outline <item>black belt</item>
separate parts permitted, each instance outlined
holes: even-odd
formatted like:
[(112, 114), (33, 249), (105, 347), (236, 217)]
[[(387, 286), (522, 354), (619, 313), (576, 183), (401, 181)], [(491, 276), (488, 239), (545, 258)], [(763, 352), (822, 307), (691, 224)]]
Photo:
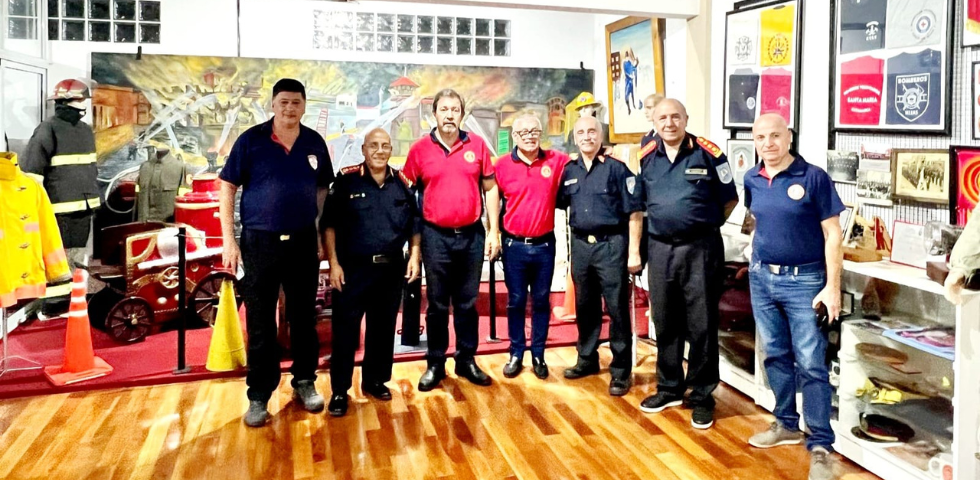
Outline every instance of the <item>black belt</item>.
[(400, 253), (368, 255), (351, 255), (344, 258), (342, 265), (355, 264), (391, 264), (400, 263), (405, 261), (403, 253), (399, 252)]
[(658, 242), (674, 245), (678, 245), (692, 243), (697, 241), (715, 236), (720, 236), (720, 231), (717, 229), (708, 229), (706, 230), (698, 230), (666, 236), (656, 235), (650, 234), (650, 238)]
[(612, 237), (619, 236), (627, 234), (627, 230), (622, 227), (618, 227), (614, 228), (593, 230), (573, 230), (572, 235), (591, 244), (599, 242), (605, 241)]
[(543, 235), (536, 237), (524, 237), (513, 235), (507, 232), (502, 232), (503, 238), (512, 240), (515, 242), (523, 243), (527, 245), (539, 245), (555, 241), (555, 236), (553, 231)]
[(482, 222), (478, 221), (472, 224), (456, 228), (441, 227), (428, 221), (423, 221), (424, 225), (425, 225), (440, 233), (447, 235), (456, 235), (473, 232), (483, 228)]

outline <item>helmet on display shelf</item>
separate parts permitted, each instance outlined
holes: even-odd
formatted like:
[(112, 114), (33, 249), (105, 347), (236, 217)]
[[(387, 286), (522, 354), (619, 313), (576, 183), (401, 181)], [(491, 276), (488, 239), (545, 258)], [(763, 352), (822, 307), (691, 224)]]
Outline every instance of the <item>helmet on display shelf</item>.
[(66, 101), (66, 104), (74, 108), (81, 109), (85, 109), (84, 100), (90, 98), (89, 87), (84, 83), (77, 79), (65, 79), (56, 84), (49, 99), (57, 101)]
[(598, 107), (601, 106), (601, 103), (597, 101), (592, 93), (588, 92), (581, 92), (570, 105), (574, 111), (590, 105)]

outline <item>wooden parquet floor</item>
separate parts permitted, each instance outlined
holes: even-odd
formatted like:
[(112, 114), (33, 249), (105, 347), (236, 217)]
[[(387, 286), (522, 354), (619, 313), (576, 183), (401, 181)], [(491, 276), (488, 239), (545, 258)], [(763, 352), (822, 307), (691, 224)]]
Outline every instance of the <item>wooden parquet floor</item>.
[[(478, 357), (478, 363), (494, 376), (494, 385), (483, 388), (449, 377), (440, 389), (421, 394), (415, 387), (425, 362), (395, 364), (392, 402), (369, 401), (355, 387), (348, 416), (336, 419), (323, 414), (309, 414), (291, 403), (287, 377), (269, 405), (275, 419), (265, 428), (249, 429), (240, 422), (247, 405), (244, 380), (236, 379), (19, 399), (0, 402), (0, 479), (368, 479), (578, 479), (803, 480), (807, 477), (808, 455), (799, 445), (759, 451), (745, 443), (750, 434), (767, 426), (770, 417), (745, 397), (724, 385), (719, 388), (715, 427), (703, 432), (690, 427), (690, 409), (674, 408), (651, 416), (638, 411), (638, 402), (655, 389), (653, 348), (641, 344), (642, 365), (635, 370), (636, 385), (627, 397), (613, 398), (607, 394), (608, 373), (571, 382), (561, 377), (562, 369), (575, 363), (575, 348), (557, 348), (546, 351), (552, 377), (539, 381), (527, 367), (517, 379), (505, 379), (500, 372), (507, 354)], [(846, 480), (878, 478), (843, 460), (840, 464)], [(316, 381), (321, 392), (330, 392), (326, 373)], [(609, 360), (608, 348), (601, 348), (604, 366)]]

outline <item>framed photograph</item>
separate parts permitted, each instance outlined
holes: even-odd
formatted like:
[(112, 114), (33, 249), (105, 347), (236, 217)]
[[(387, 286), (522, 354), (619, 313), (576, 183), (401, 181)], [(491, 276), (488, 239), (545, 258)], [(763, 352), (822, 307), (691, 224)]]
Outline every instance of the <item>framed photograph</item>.
[(832, 0), (833, 16), (833, 33), (831, 123), (831, 130), (866, 133), (886, 131), (914, 134), (949, 134), (951, 130), (953, 81), (952, 76), (952, 43), (953, 3), (945, 0), (919, 0), (912, 2), (897, 0), (857, 1), (853, 0)]
[(980, 199), (980, 147), (962, 146), (950, 146), (951, 178), (955, 187), (950, 189), (950, 198), (949, 202), (951, 223), (962, 226), (966, 223)]
[(963, 21), (962, 28), (962, 46), (965, 47), (980, 45), (980, 2), (973, 0), (957, 0)]
[(609, 133), (611, 143), (639, 143), (645, 133), (650, 132), (651, 126), (646, 119), (642, 110), (642, 101), (648, 94), (665, 92), (663, 53), (663, 40), (659, 19), (631, 16), (605, 26), (608, 91)]
[(949, 150), (915, 149), (891, 149), (891, 169), (894, 198), (907, 199), (925, 203), (947, 204), (949, 200)]
[(786, 0), (751, 6), (726, 13), (723, 127), (729, 129), (749, 129), (761, 113), (778, 113), (783, 116), (790, 128), (796, 131), (798, 126), (800, 59), (801, 47), (799, 29), (803, 9), (797, 0)]
[(743, 185), (745, 173), (755, 165), (758, 161), (753, 139), (749, 140), (729, 139), (727, 145), (727, 159), (730, 164), (734, 179), (737, 186)]
[(922, 269), (926, 269), (926, 262), (928, 258), (928, 253), (924, 239), (924, 225), (913, 224), (901, 221), (895, 221), (892, 230), (893, 234), (891, 255), (890, 260), (894, 263), (902, 264)]
[(827, 171), (833, 181), (839, 183), (844, 183), (855, 184), (857, 181), (857, 173), (859, 162), (859, 157), (857, 152), (830, 150), (827, 153)]
[(849, 204), (845, 204), (845, 210), (839, 214), (839, 218), (842, 234), (842, 240), (846, 241), (849, 236), (850, 230), (853, 224), (857, 209), (855, 205)]
[(840, 316), (844, 317), (852, 314), (854, 310), (854, 295), (851, 293), (845, 291), (841, 291), (841, 307)]
[(980, 108), (978, 108), (980, 100), (980, 62), (974, 62), (972, 65), (971, 90), (971, 111), (972, 125), (971, 129), (973, 139), (980, 139)]
[(857, 196), (863, 203), (877, 205), (888, 206), (892, 205), (891, 197), (892, 189), (892, 177), (891, 172), (887, 171), (871, 170), (859, 169), (857, 180)]

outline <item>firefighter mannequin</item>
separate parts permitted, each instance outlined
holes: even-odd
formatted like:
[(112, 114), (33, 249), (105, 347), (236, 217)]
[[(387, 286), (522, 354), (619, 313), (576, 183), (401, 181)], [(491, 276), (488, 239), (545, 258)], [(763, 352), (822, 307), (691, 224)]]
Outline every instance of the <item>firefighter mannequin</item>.
[[(600, 120), (604, 131), (603, 146), (610, 146), (609, 133), (608, 124), (602, 122), (601, 112), (603, 105), (595, 99), (594, 95), (588, 92), (581, 92), (573, 101), (568, 104), (565, 111), (573, 111), (577, 113), (569, 114), (568, 126), (574, 125), (578, 118), (592, 116)], [(578, 152), (577, 147), (574, 142), (573, 132), (570, 127), (567, 134), (566, 147), (566, 152)]]
[(139, 169), (137, 210), (139, 221), (172, 222), (175, 208), (175, 199), (178, 195), (186, 192), (185, 183), (186, 172), (184, 163), (170, 154), (170, 148), (147, 146), (147, 161), (142, 164)]
[[(35, 130), (27, 146), (21, 165), (22, 170), (42, 184), (50, 198), (66, 251), (70, 268), (74, 270), (78, 266), (84, 264), (94, 210), (100, 206), (94, 135), (92, 128), (81, 120), (85, 113), (85, 100), (90, 97), (88, 87), (79, 80), (69, 79), (58, 82), (50, 99), (55, 101), (55, 115), (42, 122)], [(67, 310), (71, 283), (49, 286), (47, 298), (38, 317), (48, 317), (64, 314)]]

